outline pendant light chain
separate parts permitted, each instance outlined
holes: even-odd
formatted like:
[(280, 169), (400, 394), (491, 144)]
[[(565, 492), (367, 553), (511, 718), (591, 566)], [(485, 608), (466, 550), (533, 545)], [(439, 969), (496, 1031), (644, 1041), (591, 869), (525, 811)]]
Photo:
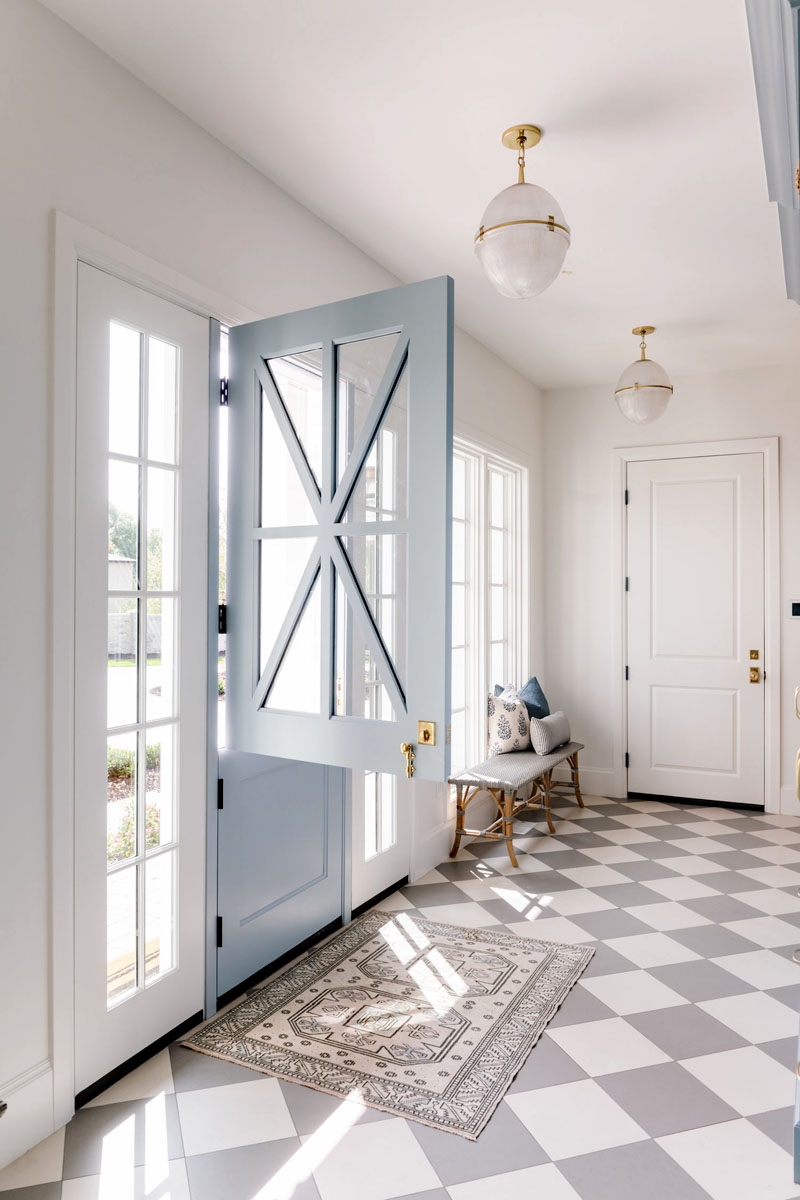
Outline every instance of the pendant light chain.
[(526, 136), (523, 130), (520, 130), (517, 140), (519, 148), (518, 159), (518, 184), (525, 183), (525, 152)]

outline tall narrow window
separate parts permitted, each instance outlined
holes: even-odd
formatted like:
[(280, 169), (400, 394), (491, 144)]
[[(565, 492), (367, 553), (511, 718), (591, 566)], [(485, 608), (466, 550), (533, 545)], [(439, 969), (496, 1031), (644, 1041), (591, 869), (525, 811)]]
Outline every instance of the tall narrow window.
[(526, 654), (527, 583), (524, 571), (526, 526), (524, 518), (525, 468), (457, 437), (454, 443), (453, 476), (453, 547), (452, 698), (451, 709), (453, 770), (485, 757), (485, 698), (495, 684), (521, 683)]
[(180, 350), (175, 345), (120, 323), (110, 322), (108, 482), (107, 849), (107, 1005), (111, 1008), (176, 967), (176, 895), (178, 864), (177, 791), (177, 754), (180, 726), (177, 704), (177, 651), (180, 616), (180, 587), (177, 539), (180, 500), (179, 411)]

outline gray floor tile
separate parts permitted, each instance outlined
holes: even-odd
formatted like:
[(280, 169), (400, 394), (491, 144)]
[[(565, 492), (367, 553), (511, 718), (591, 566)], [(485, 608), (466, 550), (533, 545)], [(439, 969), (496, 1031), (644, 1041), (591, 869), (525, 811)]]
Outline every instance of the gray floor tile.
[(673, 1059), (678, 1060), (749, 1046), (747, 1042), (732, 1030), (694, 1005), (688, 1005), (630, 1015), (625, 1020)]
[(601, 847), (607, 847), (610, 845), (608, 838), (594, 832), (594, 822), (590, 832), (571, 834), (563, 834), (559, 835), (559, 840), (573, 850), (580, 850)]
[(418, 1122), (409, 1122), (409, 1127), (443, 1184), (447, 1186), (548, 1162), (549, 1158), (522, 1123), (502, 1100), (476, 1142), (471, 1142), (447, 1132), (433, 1129)]
[[(591, 819), (591, 832), (611, 834), (615, 831), (628, 828), (619, 821), (611, 817), (604, 814), (603, 816)], [(650, 832), (646, 828), (643, 832)], [(608, 844), (608, 838), (606, 838), (606, 844)], [(592, 811), (597, 812), (596, 808)]]
[[(569, 919), (596, 938), (601, 940), (653, 932), (651, 927), (622, 908), (615, 908), (572, 915)], [(614, 864), (614, 870), (618, 869), (619, 864)]]
[(631, 961), (616, 951), (601, 942), (593, 945), (595, 953), (584, 971), (583, 978), (599, 975), (604, 975), (626, 971), (633, 969)]
[(652, 1137), (658, 1137), (724, 1121), (738, 1119), (739, 1114), (680, 1065), (674, 1062), (634, 1070), (618, 1072), (599, 1077), (596, 1082)]
[[(329, 1095), (308, 1087), (280, 1079), (279, 1085), (287, 1104), (298, 1135), (302, 1137), (313, 1133), (331, 1116), (340, 1109), (342, 1101), (340, 1097)], [(391, 1115), (367, 1106), (356, 1122), (360, 1124), (391, 1119)]]
[(572, 1025), (598, 1020), (615, 1018), (617, 1014), (589, 991), (578, 984), (572, 988), (565, 998), (561, 1006), (549, 1024), (548, 1028)]
[[(768, 990), (764, 993), (773, 997), (794, 1010), (800, 1012), (800, 981), (799, 983)], [(800, 980), (800, 970), (798, 974)]]
[[(192, 1200), (252, 1200), (301, 1148), (300, 1138), (290, 1138), (204, 1154), (190, 1156), (186, 1161)], [(319, 1200), (319, 1194), (312, 1178), (297, 1183), (291, 1200)]]
[(655, 1142), (647, 1141), (559, 1161), (558, 1168), (583, 1200), (702, 1200), (709, 1200), (707, 1192), (702, 1188)]
[[(686, 854), (686, 851), (676, 847), (671, 843), (689, 839), (692, 835), (676, 823), (657, 828), (656, 832), (658, 840), (653, 843), (643, 843), (644, 850), (651, 852), (652, 857), (675, 857)], [(646, 827), (645, 832), (649, 831), (650, 827)]]
[(21, 1188), (16, 1188), (0, 1192), (1, 1200), (61, 1200), (62, 1192), (62, 1182), (54, 1182)]
[[(795, 913), (781, 914), (779, 918), (797, 927), (800, 927), (800, 912), (793, 912)], [(798, 889), (779, 889), (791, 896), (796, 896), (798, 893)]]
[(764, 849), (769, 843), (751, 833), (743, 832), (733, 832), (721, 835), (715, 834), (713, 840), (733, 849), (742, 850), (746, 850), (754, 848)]
[(445, 1189), (436, 1188), (432, 1190), (396, 1198), (396, 1200), (451, 1200), (450, 1195)]
[[(119, 1128), (121, 1124), (133, 1118), (133, 1165), (143, 1165), (146, 1160), (147, 1140), (146, 1119), (147, 1099), (80, 1109), (66, 1127), (63, 1170), (63, 1179), (100, 1173), (105, 1138)], [(168, 1158), (175, 1159), (183, 1156), (183, 1146), (175, 1096), (168, 1093), (164, 1098), (166, 1126), (164, 1137)], [(151, 1127), (150, 1138), (154, 1134)]]
[[(744, 850), (731, 849), (720, 852), (702, 855), (708, 860), (717, 863), (726, 869), (736, 871), (750, 869), (765, 865), (765, 860)], [(762, 848), (766, 847), (767, 843), (763, 843)]]
[(755, 1115), (749, 1118), (752, 1124), (759, 1129), (784, 1149), (788, 1154), (793, 1154), (794, 1138), (794, 1110), (791, 1106)]
[(573, 1082), (587, 1078), (586, 1072), (545, 1033), (535, 1045), (509, 1088), (508, 1093), (526, 1091)]
[(759, 1049), (769, 1055), (788, 1069), (794, 1074), (798, 1063), (798, 1038), (793, 1036), (762, 1043), (759, 1043)]
[[(479, 902), (481, 908), (495, 918), (496, 922), (503, 925), (519, 921), (524, 918), (524, 913), (513, 907), (508, 901), (499, 898), (492, 900), (483, 900)], [(544, 910), (536, 918), (537, 924), (556, 915)], [(535, 900), (532, 896), (529, 902), (530, 908), (534, 906)]]
[(470, 897), (463, 891), (450, 882), (444, 883), (433, 883), (408, 886), (401, 889), (401, 895), (420, 908), (465, 902), (469, 901)]
[(653, 857), (631, 862), (613, 864), (614, 868), (633, 881), (645, 882), (654, 879), (663, 879), (678, 874), (668, 866), (668, 860)]
[(716, 891), (726, 894), (756, 890), (763, 890), (764, 885), (751, 878), (733, 870), (722, 871), (698, 877), (700, 881), (705, 883)]
[(263, 1073), (191, 1050), (176, 1043), (169, 1047), (174, 1086), (176, 1092), (180, 1092), (255, 1080), (264, 1078)]
[(694, 1003), (758, 990), (714, 963), (701, 959), (688, 962), (650, 968), (652, 974), (688, 1000)]
[(663, 896), (647, 888), (645, 884), (633, 882), (624, 884), (619, 883), (601, 887), (593, 887), (591, 890), (611, 903), (621, 908), (650, 904), (664, 900)]
[(460, 880), (476, 880), (496, 877), (500, 878), (500, 873), (493, 870), (491, 866), (473, 859), (472, 861), (463, 860), (449, 861), (439, 865), (438, 871), (452, 881)]
[(681, 930), (670, 930), (670, 936), (680, 943), (703, 957), (708, 959), (751, 952), (760, 948), (751, 941), (734, 932), (716, 924), (710, 924)]
[[(560, 874), (556, 868), (545, 872), (526, 872), (522, 871), (518, 874), (515, 873), (508, 877), (525, 892), (540, 894), (544, 891), (548, 892), (573, 890), (578, 887), (575, 882)], [(560, 859), (561, 855), (547, 855), (547, 861)]]
[[(723, 894), (716, 896), (708, 896), (680, 901), (688, 908), (714, 922), (718, 923), (749, 919), (759, 915), (759, 911), (728, 895)], [(708, 886), (713, 886), (714, 875), (700, 877), (700, 883), (709, 880)]]

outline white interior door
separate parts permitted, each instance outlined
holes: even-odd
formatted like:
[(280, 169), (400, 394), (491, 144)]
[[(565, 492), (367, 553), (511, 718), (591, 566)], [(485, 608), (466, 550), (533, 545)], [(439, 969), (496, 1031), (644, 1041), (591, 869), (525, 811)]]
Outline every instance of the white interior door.
[(204, 319), (82, 263), (78, 270), (76, 569), (76, 787), (75, 865), (76, 1091), (80, 1092), (203, 1007), (207, 531), (209, 327)]
[(400, 775), (368, 771), (352, 771), (352, 908), (357, 908), (408, 876), (411, 856), (412, 810), (414, 785)]
[(629, 792), (758, 805), (764, 804), (764, 512), (762, 455), (752, 453), (629, 463), (628, 470), (628, 708)]

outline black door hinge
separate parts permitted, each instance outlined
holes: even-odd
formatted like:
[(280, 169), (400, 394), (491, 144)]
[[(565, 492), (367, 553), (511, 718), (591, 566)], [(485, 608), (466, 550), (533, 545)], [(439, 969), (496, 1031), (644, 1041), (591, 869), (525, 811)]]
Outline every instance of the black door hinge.
[(625, 677), (626, 681), (629, 680), (629, 668), (627, 664), (625, 667)]
[(220, 406), (228, 406), (228, 378), (220, 379)]
[(629, 503), (629, 490), (626, 488), (624, 492), (624, 504), (627, 506)]
[(217, 806), (218, 810), (223, 810), (224, 806), (224, 800), (223, 796), (224, 790), (224, 784), (221, 778), (217, 782)]
[(626, 750), (625, 757), (625, 767), (628, 768), (630, 764), (630, 757), (628, 752)]
[(625, 592), (629, 591), (629, 578), (627, 575), (625, 578)]
[(218, 607), (218, 634), (226, 634), (227, 630), (227, 604), (220, 604)]
[(217, 916), (217, 935), (216, 942), (217, 948), (221, 948), (223, 944), (223, 920), (222, 916)]

